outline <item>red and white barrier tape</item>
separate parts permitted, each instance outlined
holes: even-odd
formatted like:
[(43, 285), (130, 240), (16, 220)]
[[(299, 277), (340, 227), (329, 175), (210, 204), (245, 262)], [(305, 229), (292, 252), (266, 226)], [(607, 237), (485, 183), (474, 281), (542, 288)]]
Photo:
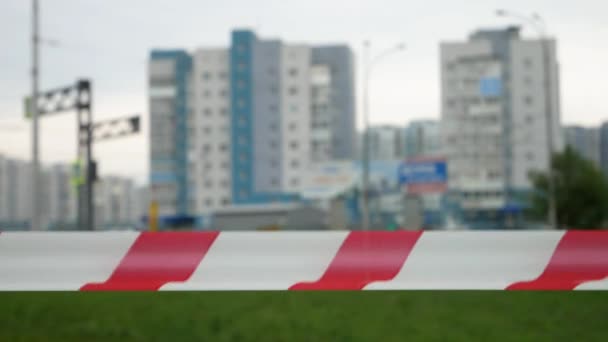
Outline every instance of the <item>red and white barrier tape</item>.
[(608, 290), (608, 231), (497, 231), (487, 232), (469, 231), (447, 232), (182, 232), (152, 233), (122, 232), (0, 232), (0, 290), (243, 290), (361, 290), (448, 289), (568, 290), (575, 289)]

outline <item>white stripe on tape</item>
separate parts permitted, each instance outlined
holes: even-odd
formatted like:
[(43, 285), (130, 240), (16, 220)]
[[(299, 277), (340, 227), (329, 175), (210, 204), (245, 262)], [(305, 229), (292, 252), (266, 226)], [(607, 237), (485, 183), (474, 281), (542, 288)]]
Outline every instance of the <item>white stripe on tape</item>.
[(189, 280), (183, 283), (173, 283), (163, 286), (161, 290), (285, 290), (297, 282), (318, 279), (325, 271), (349, 232), (323, 232), (319, 233), (303, 232), (231, 232), (220, 234), (218, 238)]
[(370, 284), (365, 288), (370, 290), (397, 289), (502, 289), (515, 282), (535, 279), (543, 272), (564, 232), (529, 231), (521, 232), (475, 232), (469, 231), (443, 232), (425, 232), (420, 238), (401, 270), (393, 280)]
[(69, 232), (39, 233), (35, 232), (21, 233), (3, 232), (0, 236), (0, 290), (77, 290), (87, 282), (103, 282), (109, 277), (138, 235), (136, 232), (106, 233)]

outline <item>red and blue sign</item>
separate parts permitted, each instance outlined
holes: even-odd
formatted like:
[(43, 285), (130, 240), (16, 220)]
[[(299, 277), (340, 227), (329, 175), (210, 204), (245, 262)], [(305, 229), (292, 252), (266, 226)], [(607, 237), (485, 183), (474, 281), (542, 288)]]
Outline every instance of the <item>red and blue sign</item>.
[(404, 162), (399, 166), (398, 173), (399, 184), (407, 186), (408, 193), (416, 194), (417, 193), (425, 193), (444, 192), (447, 188), (447, 164), (445, 159), (441, 158), (416, 158)]

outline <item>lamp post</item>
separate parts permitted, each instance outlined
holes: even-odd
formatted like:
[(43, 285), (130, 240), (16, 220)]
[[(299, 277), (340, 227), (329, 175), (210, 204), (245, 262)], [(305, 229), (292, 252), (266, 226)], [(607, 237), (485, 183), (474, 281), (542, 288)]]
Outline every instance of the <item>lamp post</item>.
[(39, 137), (38, 108), (37, 104), (39, 89), (39, 43), (40, 39), (39, 30), (39, 0), (32, 0), (32, 58), (31, 81), (32, 79), (31, 99), (32, 107), (31, 105), (32, 127), (32, 157), (31, 182), (32, 208), (30, 230), (38, 230), (42, 229), (40, 219), (40, 174), (39, 151)]
[(362, 163), (363, 165), (362, 204), (362, 226), (363, 230), (369, 230), (370, 224), (369, 197), (369, 180), (370, 158), (369, 125), (369, 85), (372, 68), (380, 61), (386, 57), (406, 49), (405, 48), (405, 44), (401, 43), (394, 47), (386, 50), (382, 52), (370, 59), (370, 55), (371, 45), (369, 41), (364, 41), (364, 58), (363, 85), (363, 123), (364, 125)]
[(542, 47), (544, 80), (545, 119), (546, 123), (548, 163), (548, 222), (551, 227), (556, 228), (558, 224), (557, 219), (557, 212), (555, 196), (555, 181), (552, 166), (552, 158), (555, 150), (554, 145), (552, 111), (553, 104), (552, 100), (551, 83), (550, 50), (548, 37), (545, 23), (539, 15), (535, 13), (529, 16), (501, 9), (496, 11), (496, 15), (500, 17), (512, 18), (520, 21), (526, 24), (537, 32), (541, 40)]

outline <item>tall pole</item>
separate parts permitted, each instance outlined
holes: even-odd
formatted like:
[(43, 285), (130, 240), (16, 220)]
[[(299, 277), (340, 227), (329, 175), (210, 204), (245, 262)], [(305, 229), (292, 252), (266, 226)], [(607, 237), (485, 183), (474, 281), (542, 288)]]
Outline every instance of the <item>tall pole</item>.
[(32, 0), (32, 66), (31, 73), (32, 81), (31, 108), (30, 108), (32, 119), (32, 151), (31, 190), (32, 197), (31, 230), (41, 230), (40, 209), (40, 174), (39, 151), (39, 131), (38, 120), (39, 113), (38, 109), (39, 77), (39, 4), (38, 0)]
[(362, 90), (363, 122), (364, 126), (363, 139), (363, 151), (362, 156), (363, 178), (362, 191), (363, 195), (362, 222), (362, 229), (367, 231), (370, 227), (369, 190), (370, 186), (369, 176), (370, 170), (370, 143), (369, 120), (369, 93), (371, 73), (372, 67), (380, 60), (392, 54), (405, 49), (405, 44), (401, 43), (396, 46), (377, 55), (372, 59), (370, 56), (371, 45), (369, 41), (364, 41), (364, 62), (363, 71)]
[(369, 202), (369, 179), (370, 157), (369, 126), (369, 82), (370, 62), (369, 58), (370, 52), (370, 44), (367, 40), (364, 44), (364, 50), (363, 85), (362, 93), (363, 97), (362, 102), (363, 116), (363, 142), (362, 165), (363, 169), (362, 198), (362, 230), (369, 230), (370, 223)]

